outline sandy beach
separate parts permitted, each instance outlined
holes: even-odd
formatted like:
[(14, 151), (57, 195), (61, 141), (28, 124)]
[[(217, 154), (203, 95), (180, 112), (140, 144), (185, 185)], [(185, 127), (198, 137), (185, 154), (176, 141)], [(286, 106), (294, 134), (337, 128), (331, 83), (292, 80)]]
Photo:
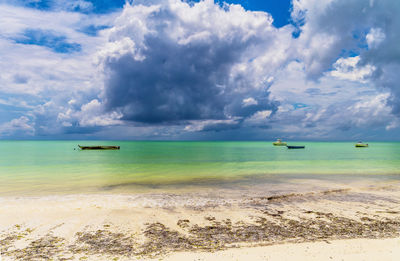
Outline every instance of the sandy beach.
[(139, 260), (196, 261), (319, 260), (373, 261), (400, 260), (400, 0), (126, 0), (0, 0), (0, 261), (120, 261)]
[(3, 260), (134, 260), (138, 259), (193, 260), (291, 260), (375, 260), (376, 256), (383, 260), (392, 260), (399, 255), (400, 243), (400, 182), (394, 182), (335, 184), (309, 180), (298, 183), (296, 193), (294, 186), (272, 192), (256, 186), (252, 189), (235, 191), (222, 189), (180, 193), (107, 194), (7, 197), (0, 197), (0, 252)]
[(306, 260), (357, 260), (371, 261), (382, 260), (394, 261), (399, 259), (400, 255), (400, 238), (394, 238), (392, 239), (357, 239), (337, 240), (326, 242), (300, 243), (294, 244), (290, 243), (286, 244), (249, 248), (231, 249), (213, 253), (193, 253), (187, 252), (174, 254), (164, 259), (166, 260), (196, 260), (200, 261), (215, 260), (250, 260), (259, 261), (264, 260), (275, 261)]

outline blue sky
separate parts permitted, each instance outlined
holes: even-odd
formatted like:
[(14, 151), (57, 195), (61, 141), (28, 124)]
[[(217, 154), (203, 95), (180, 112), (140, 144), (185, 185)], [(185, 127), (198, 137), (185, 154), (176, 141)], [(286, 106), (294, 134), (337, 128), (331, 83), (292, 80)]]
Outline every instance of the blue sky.
[[(0, 0), (0, 118), (0, 139), (100, 139), (269, 140), (274, 138), (313, 140), (400, 140), (400, 92), (399, 83), (400, 55), (398, 48), (400, 19), (396, 14), (400, 11), (400, 2), (392, 0), (381, 1), (367, 0), (304, 0), (228, 1), (136, 0), (132, 1), (56, 0)], [(381, 19), (382, 15), (391, 19)]]
[[(76, 4), (61, 4), (66, 3), (68, 1), (47, 0), (21, 0), (19, 1), (10, 1), (17, 5), (48, 11), (56, 10), (58, 9), (86, 13), (92, 13), (99, 14), (113, 12), (123, 8), (123, 7), (126, 2), (125, 0), (97, 0), (75, 1), (70, 1)], [(246, 10), (257, 11), (262, 11), (270, 13), (274, 19), (274, 26), (281, 27), (290, 23), (291, 0), (235, 0), (233, 1), (217, 1), (221, 6), (223, 3), (236, 4), (242, 5)], [(195, 0), (194, 2), (199, 2), (199, 0)], [(135, 3), (135, 1), (131, 1), (129, 2)]]
[(271, 14), (274, 20), (273, 24), (277, 27), (281, 27), (291, 23), (291, 19), (290, 14), (292, 5), (290, 0), (266, 0), (262, 1), (258, 0), (238, 0), (234, 1), (224, 1), (228, 3), (238, 4), (242, 5), (246, 10), (257, 11), (262, 11), (267, 12)]
[(69, 1), (61, 0), (14, 0), (16, 1), (10, 0), (12, 1), (3, 1), (7, 3), (45, 11), (64, 10), (75, 12), (90, 13), (108, 13), (122, 8), (125, 3), (125, 0), (73, 0)]

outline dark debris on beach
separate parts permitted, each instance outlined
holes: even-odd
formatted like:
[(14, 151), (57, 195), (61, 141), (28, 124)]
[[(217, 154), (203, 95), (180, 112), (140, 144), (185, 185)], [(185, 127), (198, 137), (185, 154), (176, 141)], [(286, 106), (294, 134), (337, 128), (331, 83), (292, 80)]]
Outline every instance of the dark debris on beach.
[(361, 238), (371, 238), (394, 237), (399, 236), (400, 226), (400, 219), (394, 219), (380, 220), (364, 217), (359, 221), (334, 215), (330, 213), (326, 213), (310, 211), (309, 213), (323, 218), (314, 218), (298, 220), (288, 219), (278, 214), (273, 216), (276, 220), (271, 221), (264, 217), (258, 217), (254, 224), (239, 222), (234, 224), (228, 219), (220, 221), (212, 220), (209, 225), (204, 226), (194, 225), (189, 226), (187, 220), (179, 220), (177, 224), (187, 224), (183, 228), (186, 233), (182, 233), (171, 229), (159, 222), (148, 224), (143, 232), (145, 239), (142, 243), (132, 235), (112, 232), (107, 230), (99, 230), (91, 232), (77, 232), (74, 244), (65, 244), (66, 240), (49, 234), (31, 242), (23, 249), (13, 249), (12, 245), (21, 235), (14, 232), (7, 235), (1, 235), (0, 246), (1, 255), (13, 257), (19, 260), (41, 260), (45, 259), (68, 260), (76, 255), (84, 256), (97, 255), (104, 255), (112, 257), (128, 257), (132, 256), (141, 257), (155, 257), (177, 251), (200, 250), (215, 251), (233, 247), (237, 247), (244, 243), (254, 243), (258, 245), (264, 245), (287, 242), (305, 242), (338, 239)]
[[(72, 241), (54, 236), (51, 231), (38, 239), (32, 240), (22, 248), (15, 248), (15, 243), (20, 240), (28, 240), (33, 229), (17, 225), (6, 232), (0, 232), (0, 255), (20, 260), (70, 260), (78, 258), (82, 260), (95, 256), (106, 256), (111, 260), (123, 257), (150, 258), (161, 257), (171, 252), (184, 251), (216, 251), (229, 248), (245, 246), (268, 245), (290, 242), (294, 243), (320, 241), (330, 242), (328, 240), (359, 238), (377, 238), (398, 237), (400, 233), (400, 216), (398, 211), (389, 211), (389, 216), (362, 215), (358, 212), (358, 217), (353, 219), (328, 212), (312, 210), (304, 210), (303, 215), (296, 218), (291, 218), (287, 215), (287, 211), (265, 208), (266, 202), (281, 202), (287, 200), (297, 200), (301, 196), (297, 194), (249, 199), (250, 205), (256, 209), (259, 214), (252, 217), (252, 221), (241, 221), (233, 222), (228, 218), (221, 220), (209, 215), (204, 217), (206, 224), (200, 225), (183, 218), (176, 221), (177, 229), (170, 228), (160, 222), (146, 224), (142, 232), (138, 234), (133, 234), (129, 232), (113, 232), (113, 224), (107, 224), (101, 229), (78, 232)], [(327, 196), (338, 193), (347, 193), (347, 191), (332, 191), (321, 195)], [(310, 198), (316, 195), (305, 195)], [(259, 208), (262, 204), (264, 208)]]

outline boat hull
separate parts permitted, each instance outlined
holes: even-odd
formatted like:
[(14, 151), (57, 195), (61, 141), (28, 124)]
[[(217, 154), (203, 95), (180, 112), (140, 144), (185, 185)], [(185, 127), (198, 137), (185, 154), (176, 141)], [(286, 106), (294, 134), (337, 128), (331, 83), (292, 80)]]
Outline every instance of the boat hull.
[(368, 147), (368, 144), (357, 144), (354, 146), (360, 148), (364, 147)]
[(287, 146), (288, 149), (305, 149), (305, 146)]
[(285, 142), (273, 142), (273, 145), (276, 146), (287, 146), (287, 143)]
[(78, 145), (78, 147), (82, 150), (119, 150), (120, 148), (120, 146), (82, 146)]

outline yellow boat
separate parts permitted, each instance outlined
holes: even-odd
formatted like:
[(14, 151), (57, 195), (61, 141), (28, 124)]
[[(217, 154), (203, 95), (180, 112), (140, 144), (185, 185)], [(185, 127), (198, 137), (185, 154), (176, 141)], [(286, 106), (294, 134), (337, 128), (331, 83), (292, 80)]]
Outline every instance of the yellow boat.
[(279, 139), (275, 142), (273, 142), (273, 145), (276, 146), (287, 146), (287, 143), (286, 142), (282, 142), (281, 139)]
[(355, 144), (355, 147), (368, 147), (368, 144), (362, 143), (363, 142), (359, 142)]

